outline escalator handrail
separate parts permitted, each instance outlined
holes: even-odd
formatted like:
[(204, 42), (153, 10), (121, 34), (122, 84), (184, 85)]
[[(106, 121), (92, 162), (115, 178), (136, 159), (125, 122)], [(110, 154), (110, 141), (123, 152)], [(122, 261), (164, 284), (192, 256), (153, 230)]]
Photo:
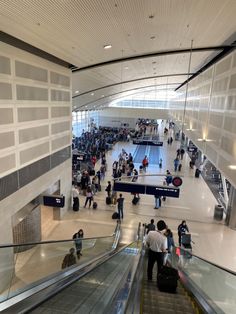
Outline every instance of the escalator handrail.
[[(92, 260), (82, 265), (68, 270), (60, 273), (52, 278), (42, 283), (37, 286), (25, 291), (20, 294), (0, 303), (0, 311), (9, 310), (13, 309), (12, 313), (16, 313), (14, 311), (15, 306), (19, 310), (26, 303), (27, 308), (26, 311), (28, 311), (34, 308), (46, 300), (81, 278), (83, 277), (108, 260), (121, 252), (134, 243), (135, 241), (124, 246), (116, 251), (114, 249), (98, 257), (96, 257)], [(38, 302), (33, 305), (28, 306), (28, 303), (32, 303), (29, 298), (34, 298), (36, 294), (43, 293), (45, 289), (50, 288), (50, 286), (53, 291), (42, 300), (38, 295), (34, 302)], [(81, 273), (76, 275), (79, 271)]]
[(174, 246), (174, 249), (178, 248), (183, 251), (184, 251), (190, 255), (205, 262), (205, 263), (213, 265), (213, 266), (218, 268), (231, 274), (235, 276), (236, 276), (236, 272), (234, 272), (234, 271), (227, 268), (219, 265), (215, 263), (205, 259), (197, 255), (192, 253), (193, 252), (190, 252), (186, 249), (182, 247), (178, 246)]
[[(0, 249), (3, 248), (15, 247), (22, 246), (34, 245), (47, 244), (56, 243), (69, 242), (73, 242), (76, 240), (72, 239), (65, 239), (63, 240), (53, 240), (43, 241), (35, 242), (31, 242), (16, 244), (4, 244), (0, 245)], [(117, 223), (115, 231), (110, 235), (106, 236), (90, 237), (85, 238), (81, 238), (82, 241), (87, 240), (92, 240), (108, 238), (114, 237), (117, 231), (118, 223)]]

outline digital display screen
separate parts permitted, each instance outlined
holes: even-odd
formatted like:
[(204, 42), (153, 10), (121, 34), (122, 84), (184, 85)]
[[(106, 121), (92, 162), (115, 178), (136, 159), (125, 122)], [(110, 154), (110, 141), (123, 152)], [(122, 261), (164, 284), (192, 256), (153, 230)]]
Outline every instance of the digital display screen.
[(50, 195), (52, 196), (43, 196), (43, 203), (45, 206), (54, 207), (64, 207), (65, 203), (65, 196), (54, 196)]

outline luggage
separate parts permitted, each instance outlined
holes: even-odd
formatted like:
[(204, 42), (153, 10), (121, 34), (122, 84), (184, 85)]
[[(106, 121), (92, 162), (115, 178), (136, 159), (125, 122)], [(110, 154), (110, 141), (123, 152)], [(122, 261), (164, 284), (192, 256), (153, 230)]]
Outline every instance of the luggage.
[(198, 169), (196, 169), (195, 174), (195, 178), (199, 178), (200, 174), (200, 170)]
[(95, 202), (93, 202), (93, 209), (97, 209), (97, 203)]
[(182, 234), (181, 237), (181, 243), (184, 248), (188, 249), (192, 249), (191, 242), (191, 234)]
[(132, 204), (135, 205), (139, 202), (139, 198), (138, 197), (134, 197), (132, 201)]
[(93, 169), (89, 171), (89, 175), (92, 176), (96, 175), (95, 174), (95, 170)]
[(101, 192), (101, 184), (98, 184), (98, 191)]
[(109, 205), (112, 203), (111, 197), (106, 197), (106, 204)]
[(160, 291), (165, 292), (171, 293), (175, 293), (177, 288), (179, 276), (177, 270), (173, 268), (165, 266), (163, 266), (160, 273), (158, 274), (157, 279), (157, 285)]
[(119, 213), (115, 212), (112, 214), (112, 219), (120, 219)]
[(73, 201), (73, 211), (79, 211), (79, 198), (75, 198)]

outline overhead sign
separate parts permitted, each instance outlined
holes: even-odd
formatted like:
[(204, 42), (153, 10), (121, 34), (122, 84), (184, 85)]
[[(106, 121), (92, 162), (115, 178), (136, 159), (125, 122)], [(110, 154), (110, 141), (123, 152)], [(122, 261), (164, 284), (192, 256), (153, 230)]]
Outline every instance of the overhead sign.
[(142, 140), (141, 140), (133, 140), (133, 144), (138, 145), (142, 145), (157, 146), (163, 146), (163, 142), (159, 141)]
[(114, 184), (114, 190), (117, 191), (132, 193), (146, 194), (151, 195), (163, 196), (170, 197), (178, 198), (180, 192), (179, 188), (175, 187), (165, 186), (156, 186), (146, 185), (128, 182), (115, 181)]
[(147, 184), (146, 189), (146, 194), (153, 195), (162, 196), (178, 198), (179, 196), (179, 188), (163, 186), (148, 186)]
[(145, 194), (145, 185), (131, 183), (127, 182), (115, 181), (114, 184), (113, 190), (117, 191), (128, 192), (134, 193)]

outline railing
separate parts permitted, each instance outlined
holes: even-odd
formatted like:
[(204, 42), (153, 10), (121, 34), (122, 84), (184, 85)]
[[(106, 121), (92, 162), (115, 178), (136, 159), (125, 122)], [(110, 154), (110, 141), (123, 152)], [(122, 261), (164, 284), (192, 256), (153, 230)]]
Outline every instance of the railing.
[(174, 268), (178, 268), (181, 279), (186, 286), (193, 294), (196, 298), (198, 302), (207, 313), (230, 313), (228, 314), (236, 313), (236, 273), (205, 260), (204, 259), (192, 254), (187, 250), (177, 247), (178, 248), (173, 248), (172, 253), (169, 255), (168, 260)]
[(66, 269), (74, 269), (83, 264), (116, 248), (119, 240), (120, 230), (120, 226), (117, 224), (115, 231), (111, 236), (103, 237), (81, 239), (82, 256), (76, 257), (76, 241), (70, 239), (55, 241), (47, 241), (15, 245), (13, 244), (0, 245), (0, 302), (3, 302), (35, 286), (40, 284), (47, 279), (47, 280), (56, 276), (62, 272), (62, 264), (65, 257), (69, 252), (71, 248), (75, 249), (74, 258), (70, 258), (70, 266)]

